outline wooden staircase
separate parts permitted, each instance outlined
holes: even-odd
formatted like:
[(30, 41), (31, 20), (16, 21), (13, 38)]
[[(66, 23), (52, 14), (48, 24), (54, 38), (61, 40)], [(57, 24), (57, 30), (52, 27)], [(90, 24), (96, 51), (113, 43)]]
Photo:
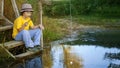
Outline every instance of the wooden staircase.
[[(40, 50), (35, 50), (37, 51), (32, 52), (34, 51), (28, 51), (17, 55), (13, 55), (9, 53), (10, 54), (12, 58), (17, 59), (23, 59), (31, 56), (37, 54), (41, 52)], [(25, 44), (21, 41), (8, 41), (10, 42), (5, 42), (4, 44), (4, 48), (8, 50), (8, 52), (10, 48), (11, 49), (19, 46), (23, 46)]]
[[(25, 44), (21, 41), (19, 41), (11, 40), (13, 41), (5, 42), (2, 48), (5, 49), (3, 50), (7, 52), (6, 53), (10, 55), (12, 58), (16, 59), (20, 59), (25, 58), (32, 55), (39, 53), (40, 53), (40, 50), (34, 51), (35, 52), (30, 51), (16, 55), (14, 55), (10, 52), (8, 51), (11, 49), (19, 46), (23, 46)], [(5, 26), (0, 26), (0, 31), (5, 31), (11, 29), (12, 29), (13, 26), (12, 25), (9, 25)], [(0, 22), (0, 23), (4, 23), (5, 22)], [(4, 19), (0, 19), (2, 21)], [(0, 45), (0, 47), (1, 47), (1, 46)]]
[(4, 47), (9, 50), (9, 49), (14, 48), (25, 44), (21, 41), (10, 41), (5, 43), (4, 42)]

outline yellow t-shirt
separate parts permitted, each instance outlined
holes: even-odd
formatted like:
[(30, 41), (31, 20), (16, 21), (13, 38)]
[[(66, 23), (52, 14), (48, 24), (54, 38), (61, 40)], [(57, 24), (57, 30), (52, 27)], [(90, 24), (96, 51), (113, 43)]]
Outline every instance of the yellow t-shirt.
[(23, 29), (25, 30), (29, 30), (31, 26), (32, 28), (34, 25), (31, 19), (30, 18), (24, 19), (23, 16), (20, 16), (14, 21), (13, 30), (12, 36), (14, 39), (19, 32), (18, 29), (20, 29), (24, 23), (28, 22), (28, 25)]

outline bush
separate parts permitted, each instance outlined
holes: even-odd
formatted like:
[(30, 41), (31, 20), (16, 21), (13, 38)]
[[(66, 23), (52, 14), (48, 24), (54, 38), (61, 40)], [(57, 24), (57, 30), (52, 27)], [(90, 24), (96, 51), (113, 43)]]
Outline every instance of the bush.
[[(120, 16), (119, 12), (120, 14), (120, 8), (119, 10), (120, 6), (120, 0), (71, 0), (72, 1), (71, 4), (72, 11), (72, 15), (85, 15), (92, 14), (96, 15), (111, 16)], [(53, 1), (51, 6), (44, 6), (44, 9), (45, 15), (56, 16), (60, 16), (69, 15), (70, 13), (70, 0), (66, 0), (68, 1), (64, 0), (60, 0), (62, 1)]]

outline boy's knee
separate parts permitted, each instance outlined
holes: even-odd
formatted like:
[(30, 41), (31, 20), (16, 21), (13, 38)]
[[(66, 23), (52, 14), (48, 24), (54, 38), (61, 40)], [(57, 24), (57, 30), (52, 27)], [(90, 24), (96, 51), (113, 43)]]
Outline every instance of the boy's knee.
[(23, 34), (27, 34), (29, 32), (27, 30), (23, 30), (21, 31)]
[(38, 31), (42, 30), (38, 28), (39, 29), (35, 29)]
[(34, 29), (38, 32), (41, 32), (41, 29)]

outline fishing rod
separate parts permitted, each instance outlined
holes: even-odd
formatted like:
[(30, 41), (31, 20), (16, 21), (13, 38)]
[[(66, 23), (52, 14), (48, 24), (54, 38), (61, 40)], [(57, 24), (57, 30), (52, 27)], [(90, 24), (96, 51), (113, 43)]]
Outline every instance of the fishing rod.
[[(43, 24), (42, 21), (42, 13), (43, 15), (42, 8), (42, 0), (39, 0), (38, 5), (39, 3), (39, 11), (40, 19), (39, 18), (40, 21), (41, 26)], [(40, 41), (41, 47), (43, 50), (43, 31), (41, 29), (41, 36)]]

